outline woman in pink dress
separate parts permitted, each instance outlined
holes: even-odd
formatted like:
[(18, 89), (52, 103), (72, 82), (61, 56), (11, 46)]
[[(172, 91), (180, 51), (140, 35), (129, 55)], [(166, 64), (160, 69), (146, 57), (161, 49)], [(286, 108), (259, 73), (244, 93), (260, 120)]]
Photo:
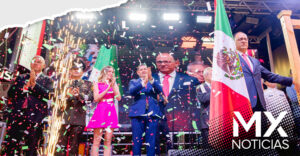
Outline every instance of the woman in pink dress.
[(94, 129), (94, 135), (93, 144), (91, 150), (91, 156), (98, 156), (98, 152), (100, 144), (104, 129), (106, 130), (104, 141), (104, 156), (109, 156), (111, 152), (111, 144), (112, 136), (114, 128), (118, 128), (118, 119), (116, 111), (114, 104), (114, 96), (120, 102), (121, 98), (118, 85), (116, 83), (114, 69), (110, 66), (106, 66), (100, 71), (100, 75), (98, 81), (99, 82), (94, 83), (93, 92), (94, 90), (94, 101), (99, 102), (90, 121), (89, 122), (87, 128)]

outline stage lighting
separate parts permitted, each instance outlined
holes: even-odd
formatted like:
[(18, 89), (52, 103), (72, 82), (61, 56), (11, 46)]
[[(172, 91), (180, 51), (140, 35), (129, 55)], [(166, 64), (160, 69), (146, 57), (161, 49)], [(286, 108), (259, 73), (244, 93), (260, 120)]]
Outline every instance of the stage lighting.
[(172, 30), (174, 29), (174, 26), (169, 26), (169, 29)]
[(78, 12), (75, 14), (76, 18), (86, 20), (90, 20), (96, 18), (94, 14), (95, 13), (88, 12), (90, 13), (82, 12)]
[(164, 13), (163, 15), (163, 19), (169, 21), (178, 21), (180, 19), (180, 15), (177, 13)]
[(146, 14), (138, 13), (130, 13), (129, 15), (129, 19), (133, 21), (146, 21), (147, 17)]
[(202, 42), (202, 47), (205, 47), (207, 49), (213, 49), (214, 45), (214, 38), (206, 36), (201, 38)]
[(212, 21), (212, 17), (210, 16), (197, 16), (196, 18), (196, 22), (199, 23), (211, 23)]
[(210, 11), (212, 10), (210, 3), (211, 2), (206, 2), (207, 10)]
[(195, 48), (195, 47), (197, 43), (197, 39), (195, 37), (191, 36), (184, 36), (181, 38), (182, 42), (181, 48), (187, 49), (191, 48)]

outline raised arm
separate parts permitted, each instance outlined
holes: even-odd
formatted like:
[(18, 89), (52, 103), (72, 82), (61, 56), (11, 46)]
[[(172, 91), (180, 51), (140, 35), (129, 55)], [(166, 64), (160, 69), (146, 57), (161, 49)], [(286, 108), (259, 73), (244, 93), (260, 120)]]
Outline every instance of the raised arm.
[(275, 83), (279, 83), (279, 84), (287, 86), (291, 86), (293, 82), (293, 79), (289, 77), (279, 76), (281, 75), (275, 74), (273, 73), (268, 70), (261, 65), (260, 66), (261, 74), (263, 79), (267, 80), (269, 82)]
[(115, 94), (115, 98), (119, 101), (121, 100), (121, 97), (118, 85), (117, 84), (116, 82), (113, 88), (114, 94)]
[(142, 85), (141, 81), (137, 80), (131, 80), (129, 83), (129, 91), (130, 95), (135, 96), (143, 89), (143, 85)]

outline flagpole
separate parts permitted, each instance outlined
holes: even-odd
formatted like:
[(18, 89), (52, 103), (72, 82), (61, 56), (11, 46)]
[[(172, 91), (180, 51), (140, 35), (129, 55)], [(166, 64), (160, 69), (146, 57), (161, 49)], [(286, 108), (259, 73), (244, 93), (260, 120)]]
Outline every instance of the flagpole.
[[(288, 55), (291, 69), (292, 70), (293, 80), (299, 83), (300, 83), (300, 73), (298, 69), (296, 69), (300, 67), (300, 58), (297, 44), (294, 31), (294, 27), (296, 29), (300, 29), (300, 20), (292, 20), (291, 17), (292, 11), (290, 10), (283, 10), (277, 15), (278, 19), (280, 19), (282, 27), (284, 37)], [(300, 86), (295, 85), (296, 92), (297, 92), (298, 103), (300, 106), (300, 91), (299, 93), (300, 88), (297, 88)]]

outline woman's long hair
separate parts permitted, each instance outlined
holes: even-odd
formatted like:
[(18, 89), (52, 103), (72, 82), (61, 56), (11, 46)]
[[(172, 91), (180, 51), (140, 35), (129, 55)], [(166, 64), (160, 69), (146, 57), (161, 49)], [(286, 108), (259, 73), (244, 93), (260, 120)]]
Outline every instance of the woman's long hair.
[[(113, 67), (109, 66), (106, 66), (102, 68), (100, 72), (100, 75), (98, 79), (98, 82), (105, 82), (105, 79), (104, 79), (108, 70), (111, 69), (113, 69), (113, 71), (114, 73), (114, 70)], [(114, 75), (116, 74), (113, 73), (113, 79), (115, 76)], [(112, 80), (111, 78), (110, 83)]]

